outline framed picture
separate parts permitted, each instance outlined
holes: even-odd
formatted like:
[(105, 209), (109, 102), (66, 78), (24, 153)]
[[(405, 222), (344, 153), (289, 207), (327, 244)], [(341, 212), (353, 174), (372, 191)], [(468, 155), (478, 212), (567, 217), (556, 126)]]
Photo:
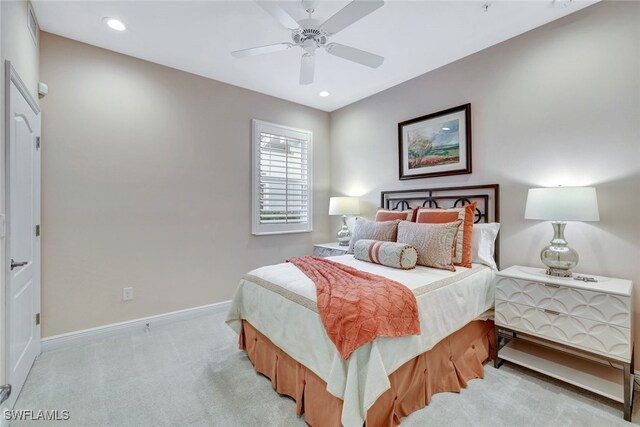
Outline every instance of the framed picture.
[(471, 156), (472, 152), (471, 139), (471, 108), (470, 103), (457, 107), (398, 123), (399, 151), (399, 179), (402, 180), (462, 174), (468, 174), (472, 172)]

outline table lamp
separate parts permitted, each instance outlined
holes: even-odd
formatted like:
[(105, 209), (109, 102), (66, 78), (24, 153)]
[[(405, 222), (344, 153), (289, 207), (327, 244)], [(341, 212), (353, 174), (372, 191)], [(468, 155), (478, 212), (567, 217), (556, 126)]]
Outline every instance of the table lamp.
[(351, 233), (346, 223), (347, 215), (358, 215), (360, 212), (358, 199), (353, 197), (331, 197), (329, 207), (329, 215), (342, 215), (342, 225), (337, 234), (337, 239), (340, 246), (348, 246), (351, 238)]
[(549, 245), (542, 249), (540, 256), (542, 261), (547, 267), (547, 275), (561, 277), (572, 277), (571, 269), (577, 265), (579, 260), (578, 254), (573, 248), (569, 247), (564, 237), (564, 232), (566, 225), (566, 221), (599, 221), (599, 214), (597, 202), (596, 189), (592, 187), (556, 187), (552, 188), (537, 188), (529, 189), (527, 199), (524, 219), (552, 221), (554, 236)]

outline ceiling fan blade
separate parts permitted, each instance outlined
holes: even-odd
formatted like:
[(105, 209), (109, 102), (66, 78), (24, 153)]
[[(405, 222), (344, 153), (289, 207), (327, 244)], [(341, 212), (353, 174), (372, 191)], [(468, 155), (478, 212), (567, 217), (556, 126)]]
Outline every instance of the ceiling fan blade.
[(313, 83), (314, 79), (315, 63), (315, 55), (310, 54), (306, 52), (302, 57), (301, 63), (300, 80), (300, 85), (307, 85)]
[(384, 5), (384, 0), (354, 0), (348, 4), (322, 24), (321, 28), (325, 30), (328, 35), (333, 35), (371, 13)]
[(384, 61), (384, 57), (348, 46), (336, 43), (331, 43), (326, 46), (327, 52), (332, 55), (373, 68), (378, 68)]
[(282, 42), (284, 43), (280, 43), (257, 47), (240, 50), (231, 52), (232, 57), (241, 58), (263, 54), (286, 50), (295, 45), (291, 43)]
[(274, 1), (260, 1), (256, 0), (255, 2), (275, 19), (284, 27), (292, 30), (296, 29), (300, 26), (295, 19), (294, 19), (283, 9)]

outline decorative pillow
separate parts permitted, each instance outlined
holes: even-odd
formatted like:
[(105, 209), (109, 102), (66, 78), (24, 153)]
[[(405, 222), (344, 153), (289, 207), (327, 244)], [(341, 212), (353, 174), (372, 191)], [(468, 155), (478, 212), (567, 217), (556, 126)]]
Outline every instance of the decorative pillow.
[(418, 255), (418, 259), (417, 264), (440, 269), (455, 271), (453, 263), (453, 252), (456, 239), (462, 220), (458, 220), (448, 223), (431, 224), (427, 223), (415, 223), (404, 221), (399, 223), (397, 242), (408, 244), (416, 248)]
[[(456, 247), (454, 255), (454, 264), (471, 269), (472, 263), (472, 243), (473, 225), (477, 203), (473, 203), (459, 208), (438, 209), (428, 208), (419, 208), (417, 215), (416, 222), (421, 223), (444, 223), (459, 219), (463, 221), (462, 227), (462, 231), (456, 243)], [(452, 217), (457, 213), (457, 218)]]
[(480, 223), (478, 224), (474, 224), (473, 229), (472, 262), (486, 265), (494, 269), (498, 269), (494, 258), (495, 246), (495, 241), (500, 227), (500, 223)]
[(356, 217), (354, 227), (347, 254), (353, 254), (355, 244), (358, 240), (367, 239), (383, 241), (396, 241), (397, 232), (399, 220), (379, 222), (370, 221), (360, 217)]
[(376, 222), (386, 221), (401, 220), (414, 221), (414, 216), (415, 210), (413, 209), (401, 211), (397, 211), (384, 209), (379, 209), (376, 213), (375, 220)]
[(363, 239), (355, 242), (354, 255), (356, 259), (395, 268), (408, 270), (415, 268), (418, 256), (415, 248), (409, 245), (395, 242), (387, 242)]

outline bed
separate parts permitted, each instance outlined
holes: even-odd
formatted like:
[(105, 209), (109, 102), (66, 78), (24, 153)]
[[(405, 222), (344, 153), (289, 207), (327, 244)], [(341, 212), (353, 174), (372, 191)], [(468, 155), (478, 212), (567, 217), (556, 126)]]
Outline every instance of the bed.
[[(382, 426), (397, 425), (404, 416), (427, 405), (432, 394), (444, 391), (459, 391), (469, 379), (483, 377), (483, 365), (492, 355), (493, 329), (491, 314), (494, 298), (493, 281), (496, 270), (480, 264), (473, 264), (471, 268), (458, 267), (454, 272), (419, 266), (412, 270), (401, 270), (357, 260), (351, 254), (329, 258), (336, 262), (397, 281), (411, 289), (416, 298), (420, 315), (421, 334), (392, 338), (380, 337), (357, 349), (347, 360), (343, 360), (327, 335), (318, 314), (315, 284), (291, 262), (258, 268), (245, 275), (241, 280), (226, 322), (239, 334), (240, 348), (246, 351), (257, 371), (270, 378), (277, 392), (296, 399), (298, 416), (302, 414), (309, 425)], [(432, 189), (389, 191), (381, 193), (381, 207), (400, 210), (417, 206), (457, 206), (478, 202), (475, 222), (498, 222), (499, 185), (488, 185)], [(496, 261), (499, 253), (496, 240)]]

